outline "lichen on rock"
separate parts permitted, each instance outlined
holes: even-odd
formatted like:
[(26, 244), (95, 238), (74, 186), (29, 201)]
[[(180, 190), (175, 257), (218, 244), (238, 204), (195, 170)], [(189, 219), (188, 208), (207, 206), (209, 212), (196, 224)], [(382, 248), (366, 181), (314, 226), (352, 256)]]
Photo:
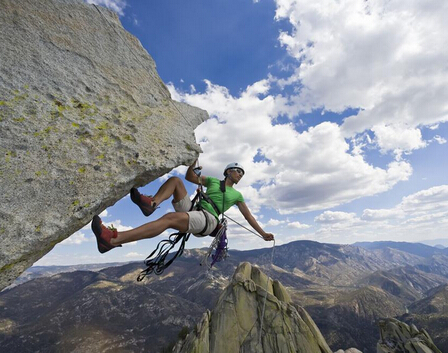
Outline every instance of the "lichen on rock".
[(157, 73), (155, 63), (138, 40), (124, 29), (115, 13), (102, 7), (88, 4), (81, 0), (5, 0), (1, 2), (0, 21), (1, 44), (0, 107), (0, 290), (11, 283), (18, 275), (60, 242), (88, 223), (91, 218), (126, 195), (131, 187), (144, 185), (178, 166), (191, 163), (198, 155), (201, 147), (195, 142), (194, 128), (209, 117), (205, 111), (172, 100), (169, 92)]

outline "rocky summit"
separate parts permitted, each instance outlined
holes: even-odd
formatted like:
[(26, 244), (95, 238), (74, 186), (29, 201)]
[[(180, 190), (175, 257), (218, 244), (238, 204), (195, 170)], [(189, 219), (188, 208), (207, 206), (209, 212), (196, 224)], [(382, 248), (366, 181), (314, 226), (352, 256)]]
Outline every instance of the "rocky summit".
[(267, 353), (275, 352), (331, 353), (331, 351), (313, 320), (303, 308), (293, 303), (288, 293), (280, 282), (272, 280), (256, 267), (245, 261), (237, 267), (231, 282), (221, 295), (214, 309), (205, 313), (194, 331), (186, 337), (184, 341), (178, 343), (174, 351), (178, 353), (219, 353), (242, 352), (252, 353), (261, 352)]
[(102, 7), (88, 4), (81, 0), (1, 0), (0, 5), (0, 152), (0, 290), (11, 283), (17, 276), (60, 242), (88, 223), (91, 218), (124, 197), (132, 186), (142, 186), (180, 165), (189, 164), (197, 157), (201, 147), (195, 143), (194, 128), (209, 117), (205, 111), (172, 100), (169, 92), (157, 73), (155, 63), (138, 40), (124, 29), (115, 13)]
[(408, 325), (396, 319), (391, 318), (379, 321), (380, 333), (380, 339), (377, 345), (377, 353), (443, 353), (434, 344), (428, 333), (423, 328), (420, 332), (415, 325)]

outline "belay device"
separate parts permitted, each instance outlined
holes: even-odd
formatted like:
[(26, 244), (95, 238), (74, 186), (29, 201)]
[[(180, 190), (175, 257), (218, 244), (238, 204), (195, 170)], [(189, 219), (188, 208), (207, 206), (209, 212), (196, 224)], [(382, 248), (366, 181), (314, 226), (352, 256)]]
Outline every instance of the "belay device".
[[(205, 264), (210, 268), (217, 262), (221, 261), (227, 257), (227, 237), (226, 233), (227, 227), (227, 222), (224, 215), (225, 181), (221, 181), (220, 189), (223, 194), (222, 213), (208, 195), (204, 193), (201, 181), (201, 172), (199, 167), (193, 170), (199, 179), (199, 186), (196, 194), (192, 201), (191, 211), (195, 209), (200, 210), (199, 205), (201, 200), (204, 200), (211, 204), (217, 213), (223, 216), (214, 230), (210, 235), (214, 238), (206, 254), (201, 262), (201, 266)], [(182, 255), (186, 243), (192, 233), (177, 232), (170, 235), (168, 239), (161, 240), (154, 251), (146, 258), (144, 262), (147, 268), (141, 272), (137, 278), (137, 281), (142, 281), (148, 275), (152, 273), (158, 275), (162, 274), (164, 270), (172, 264), (174, 260)], [(178, 250), (167, 260), (169, 253), (179, 242), (180, 244)], [(211, 256), (211, 262), (208, 261)], [(207, 228), (207, 224), (203, 231)], [(211, 253), (215, 250), (214, 254)]]

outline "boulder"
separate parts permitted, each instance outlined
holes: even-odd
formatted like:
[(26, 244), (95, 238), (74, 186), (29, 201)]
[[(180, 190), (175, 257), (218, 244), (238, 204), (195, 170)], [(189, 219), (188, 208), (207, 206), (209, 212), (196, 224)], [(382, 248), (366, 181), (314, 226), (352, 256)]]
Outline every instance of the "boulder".
[(377, 345), (377, 353), (442, 353), (435, 345), (427, 332), (423, 328), (420, 332), (414, 325), (410, 326), (396, 319), (390, 318), (379, 321), (380, 333), (380, 339)]
[(88, 4), (81, 0), (2, 0), (0, 6), (0, 157), (0, 290), (11, 283), (18, 275), (53, 248), (57, 244), (87, 224), (91, 218), (124, 197), (132, 187), (143, 186), (178, 166), (191, 164), (201, 151), (195, 140), (194, 128), (209, 117), (205, 111), (172, 100), (169, 92), (157, 73), (155, 63), (138, 40), (124, 29), (115, 13), (102, 7)]
[(308, 353), (331, 353), (331, 351), (313, 320), (303, 308), (291, 302), (290, 296), (280, 282), (271, 280), (259, 269), (246, 262), (240, 264), (235, 272), (231, 282), (219, 298), (213, 311), (207, 311), (198, 325), (183, 341), (177, 343), (173, 352), (180, 353), (236, 353), (240, 352), (253, 353), (295, 352)]

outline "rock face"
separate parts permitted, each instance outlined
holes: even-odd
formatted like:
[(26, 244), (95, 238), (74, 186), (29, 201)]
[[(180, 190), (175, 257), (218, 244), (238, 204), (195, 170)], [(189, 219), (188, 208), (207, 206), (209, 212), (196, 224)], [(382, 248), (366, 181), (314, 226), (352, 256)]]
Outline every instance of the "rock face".
[(144, 185), (180, 165), (192, 163), (201, 149), (195, 142), (194, 128), (209, 117), (206, 112), (171, 100), (169, 92), (157, 74), (154, 62), (136, 38), (123, 29), (116, 14), (104, 8), (87, 4), (80, 0), (1, 0), (0, 8), (0, 156), (0, 289), (6, 286), (23, 271), (60, 242), (88, 223), (91, 218), (126, 195), (131, 187)]
[(239, 265), (234, 274), (232, 281), (220, 297), (213, 311), (207, 311), (194, 331), (188, 335), (184, 341), (177, 344), (174, 351), (178, 353), (236, 353), (240, 352), (255, 353), (285, 352), (320, 353), (331, 353), (331, 351), (313, 320), (303, 308), (292, 303), (289, 295), (280, 282), (273, 281), (258, 269), (246, 262)]
[(434, 344), (428, 333), (423, 328), (420, 332), (414, 325), (410, 326), (396, 319), (387, 319), (379, 322), (380, 332), (380, 340), (377, 345), (377, 353), (442, 353)]

